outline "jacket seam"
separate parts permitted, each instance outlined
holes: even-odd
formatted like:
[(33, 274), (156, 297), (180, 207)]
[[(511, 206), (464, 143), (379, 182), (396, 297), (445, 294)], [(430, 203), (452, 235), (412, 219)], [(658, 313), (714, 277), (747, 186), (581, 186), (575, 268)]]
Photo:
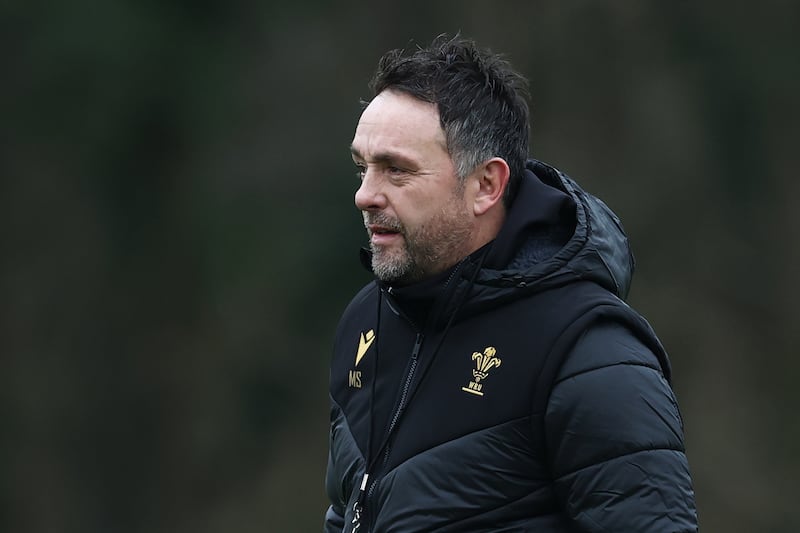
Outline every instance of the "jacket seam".
[[(532, 495), (542, 491), (553, 490), (552, 484), (548, 483), (539, 487), (535, 490), (524, 494), (518, 498), (511, 501), (507, 501), (500, 505), (486, 510), (482, 510), (478, 513), (472, 514), (454, 523), (448, 524), (448, 527), (454, 527), (461, 523), (470, 521), (481, 514), (498, 511), (499, 510), (511, 506), (524, 499), (530, 497)], [(542, 512), (537, 514), (528, 516), (528, 518), (533, 518), (541, 516), (545, 516), (550, 513)]]
[(627, 456), (643, 453), (668, 451), (681, 453), (685, 455), (685, 449), (680, 447), (661, 446), (657, 447), (652, 447), (637, 449), (617, 455), (604, 458), (595, 462), (582, 466), (570, 471), (554, 477), (554, 481), (558, 482), (564, 478), (571, 476), (585, 469), (595, 467), (603, 463), (607, 463)]
[(663, 374), (660, 368), (648, 363), (633, 361), (620, 361), (622, 362), (617, 362), (594, 366), (592, 367), (583, 369), (558, 378), (553, 384), (553, 388), (565, 381), (572, 379), (581, 375), (616, 366), (633, 366), (646, 368), (654, 371), (663, 377)]
[(516, 417), (493, 425), (475, 430), (453, 438), (421, 451), (407, 458), (390, 469), (386, 471), (383, 476), (384, 478), (406, 463), (424, 454), (468, 436), (479, 433), (491, 430), (500, 426), (514, 422), (523, 421), (526, 419), (530, 419), (530, 414), (522, 416)]

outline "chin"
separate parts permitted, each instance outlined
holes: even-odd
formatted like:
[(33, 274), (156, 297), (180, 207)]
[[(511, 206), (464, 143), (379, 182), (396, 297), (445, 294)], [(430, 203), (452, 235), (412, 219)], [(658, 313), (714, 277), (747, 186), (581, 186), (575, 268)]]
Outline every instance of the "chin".
[(393, 261), (389, 260), (382, 260), (374, 254), (372, 264), (372, 268), (373, 272), (381, 281), (395, 283), (404, 283), (409, 276), (411, 270), (406, 262)]

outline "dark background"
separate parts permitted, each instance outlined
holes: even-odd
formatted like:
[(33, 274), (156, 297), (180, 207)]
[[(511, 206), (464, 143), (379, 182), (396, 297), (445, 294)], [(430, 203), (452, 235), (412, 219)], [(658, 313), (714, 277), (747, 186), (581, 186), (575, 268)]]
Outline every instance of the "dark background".
[(494, 2), (465, 1), (337, 3), (321, 2), (36, 0), (1, 4), (0, 20), (0, 532), (319, 532), (326, 503), (323, 486), (327, 447), (327, 362), (335, 324), (349, 297), (368, 279), (356, 257), (365, 235), (352, 199), (357, 183), (347, 150), (374, 65), (384, 50), (458, 31), (507, 56), (531, 81), (534, 156), (560, 167), (618, 211), (631, 237), (639, 264), (630, 300), (654, 325), (671, 354), (703, 531), (790, 533), (800, 530), (797, 495), (799, 437), (797, 287), (800, 239), (796, 221), (800, 10), (798, 2), (767, 0), (740, 7), (728, 2)]

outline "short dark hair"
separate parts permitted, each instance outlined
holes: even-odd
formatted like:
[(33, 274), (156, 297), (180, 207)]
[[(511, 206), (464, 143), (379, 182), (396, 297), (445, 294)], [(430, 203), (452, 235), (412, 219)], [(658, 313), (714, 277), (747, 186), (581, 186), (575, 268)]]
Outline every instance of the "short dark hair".
[(515, 192), (522, 175), (528, 154), (530, 134), (527, 80), (513, 69), (503, 57), (488, 50), (479, 48), (474, 41), (457, 36), (440, 35), (426, 48), (419, 47), (408, 55), (404, 49), (390, 50), (381, 59), (369, 86), (376, 95), (387, 89), (396, 90), (437, 106), (449, 153), (454, 162), (458, 176), (463, 179), (481, 163), (493, 157), (501, 157), (509, 164), (511, 177), (503, 200), (507, 206)]

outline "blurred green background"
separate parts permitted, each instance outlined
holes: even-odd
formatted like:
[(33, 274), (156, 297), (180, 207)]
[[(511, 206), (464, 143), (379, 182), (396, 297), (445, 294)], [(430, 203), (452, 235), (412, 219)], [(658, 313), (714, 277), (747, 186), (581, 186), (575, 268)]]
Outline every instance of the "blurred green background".
[(322, 2), (32, 0), (0, 3), (0, 532), (319, 532), (326, 503), (323, 486), (327, 447), (327, 362), (335, 324), (350, 296), (369, 279), (358, 263), (357, 250), (366, 239), (352, 200), (357, 183), (347, 150), (374, 65), (383, 51), (458, 31), (507, 56), (532, 82), (533, 155), (566, 171), (617, 210), (630, 234), (639, 265), (630, 301), (652, 322), (671, 354), (703, 531), (790, 533), (800, 531), (797, 492), (800, 436), (797, 320), (800, 229), (797, 220), (800, 69), (800, 3), (774, 0), (740, 5), (724, 2), (475, 1), (334, 3)]

